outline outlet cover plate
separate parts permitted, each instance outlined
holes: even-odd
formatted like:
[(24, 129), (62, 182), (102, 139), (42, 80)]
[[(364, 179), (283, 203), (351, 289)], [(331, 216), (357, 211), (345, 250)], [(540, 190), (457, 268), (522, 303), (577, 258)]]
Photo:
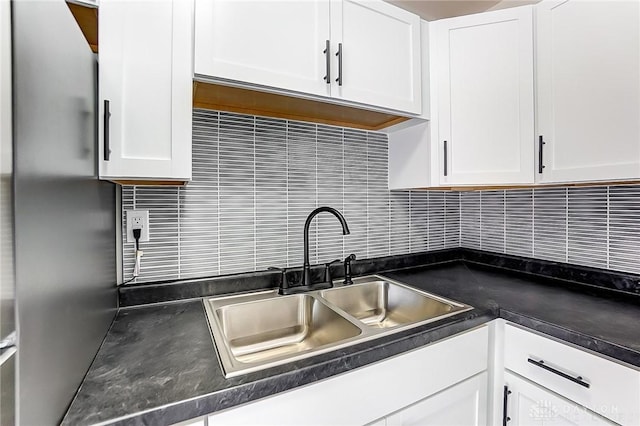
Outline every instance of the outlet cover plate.
[(141, 235), (140, 242), (147, 242), (150, 240), (149, 235), (149, 210), (125, 210), (126, 218), (126, 227), (127, 243), (134, 243), (135, 239), (133, 235), (133, 229), (139, 227), (141, 228)]

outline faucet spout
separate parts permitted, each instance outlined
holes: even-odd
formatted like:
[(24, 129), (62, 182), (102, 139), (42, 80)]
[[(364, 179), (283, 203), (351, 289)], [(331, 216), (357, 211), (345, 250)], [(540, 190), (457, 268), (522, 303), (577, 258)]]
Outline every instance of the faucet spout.
[(302, 284), (303, 286), (311, 284), (309, 256), (309, 228), (312, 221), (320, 212), (327, 212), (333, 214), (339, 221), (342, 227), (343, 235), (348, 235), (350, 232), (346, 221), (342, 214), (337, 210), (331, 207), (323, 206), (324, 207), (319, 207), (312, 211), (307, 218), (304, 227), (304, 258)]

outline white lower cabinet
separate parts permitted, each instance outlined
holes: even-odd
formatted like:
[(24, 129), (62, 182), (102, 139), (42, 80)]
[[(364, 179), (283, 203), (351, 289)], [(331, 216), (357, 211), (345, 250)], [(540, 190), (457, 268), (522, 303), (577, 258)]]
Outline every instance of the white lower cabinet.
[(460, 425), (471, 426), (481, 426), (487, 424), (487, 373), (484, 372), (437, 394), (427, 398), (386, 417), (386, 426), (416, 426), (423, 425), (456, 426)]
[(614, 423), (608, 421), (593, 412), (550, 391), (529, 381), (510, 373), (505, 372), (505, 392), (507, 392), (505, 416), (507, 426), (545, 426), (549, 425), (560, 426), (571, 425), (596, 426), (613, 425)]
[[(490, 424), (508, 426), (596, 426), (607, 425), (640, 426), (640, 370), (511, 324), (499, 318), (491, 323), (401, 355), (318, 382), (211, 415), (206, 420), (208, 425), (282, 425), (453, 426), (482, 426)], [(201, 418), (179, 425), (198, 426), (206, 419)], [(530, 361), (543, 362), (544, 368)]]
[[(609, 419), (617, 424), (635, 426), (640, 425), (640, 372), (636, 369), (609, 360), (599, 355), (508, 324), (505, 328), (504, 368), (509, 372), (513, 372), (576, 404)], [(589, 425), (606, 423), (591, 423), (590, 415), (586, 417), (576, 411), (576, 421), (568, 424)], [(565, 424), (563, 423), (529, 423), (522, 424)]]
[[(345, 425), (384, 424), (382, 419), (388, 416), (387, 422), (409, 422), (414, 418), (419, 421), (420, 416), (436, 425), (439, 418), (446, 424), (486, 425), (486, 385), (486, 372), (488, 361), (488, 327), (484, 326), (419, 349), (319, 382), (212, 415), (208, 419), (209, 425)], [(473, 419), (473, 423), (466, 423), (466, 419)]]

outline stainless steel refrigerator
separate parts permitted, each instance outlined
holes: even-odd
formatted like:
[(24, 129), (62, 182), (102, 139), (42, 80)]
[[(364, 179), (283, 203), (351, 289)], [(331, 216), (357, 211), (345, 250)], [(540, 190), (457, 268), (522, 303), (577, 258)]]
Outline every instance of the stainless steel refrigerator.
[[(97, 180), (96, 125), (97, 62), (68, 8), (64, 0), (11, 0), (12, 96), (12, 163), (7, 179), (14, 183), (8, 198), (13, 249), (6, 253), (15, 267), (5, 287), (5, 231), (3, 227), (2, 332), (5, 332), (5, 313), (10, 317), (13, 295), (5, 307), (4, 293), (15, 293), (16, 355), (0, 367), (2, 393), (10, 388), (11, 366), (15, 358), (15, 388), (13, 393), (16, 403), (1, 401), (2, 426), (13, 421), (3, 417), (15, 407), (15, 422), (22, 425), (53, 425), (59, 423), (103, 340), (116, 311), (116, 207), (114, 184)], [(2, 210), (7, 212), (3, 186)], [(0, 30), (5, 41), (5, 17)], [(8, 0), (0, 0), (4, 9)]]
[(0, 425), (15, 425), (15, 364), (16, 360), (15, 335), (15, 290), (14, 267), (13, 232), (13, 169), (12, 110), (11, 15), (9, 0), (0, 0)]

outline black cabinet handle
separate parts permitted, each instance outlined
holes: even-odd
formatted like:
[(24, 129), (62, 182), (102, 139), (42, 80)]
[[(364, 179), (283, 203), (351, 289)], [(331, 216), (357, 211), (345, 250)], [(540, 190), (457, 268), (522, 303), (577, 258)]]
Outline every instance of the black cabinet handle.
[(447, 141), (445, 140), (443, 145), (444, 167), (444, 176), (446, 177), (448, 174), (448, 167), (447, 148)]
[(335, 80), (337, 81), (339, 86), (342, 86), (342, 58), (343, 54), (342, 43), (338, 43), (338, 53), (337, 51), (336, 55), (338, 58), (338, 78)]
[(109, 130), (110, 122), (110, 115), (111, 117), (110, 108), (110, 100), (104, 100), (104, 139), (103, 143), (104, 153), (104, 161), (109, 161), (111, 152), (110, 147), (110, 128)]
[(326, 74), (324, 78), (322, 78), (326, 81), (327, 85), (331, 83), (330, 76), (330, 59), (331, 61), (330, 54), (330, 40), (326, 40), (325, 50), (322, 52), (325, 54), (326, 68)]
[(502, 421), (503, 426), (507, 426), (507, 421), (508, 423), (511, 419), (508, 415), (508, 397), (512, 392), (509, 390), (507, 385), (504, 386), (503, 395), (503, 423)]
[(539, 137), (539, 156), (538, 160), (539, 164), (538, 171), (539, 174), (542, 174), (545, 167), (543, 163), (543, 147), (545, 144), (542, 134)]
[(553, 373), (571, 381), (580, 385), (586, 388), (590, 388), (590, 384), (584, 381), (582, 376), (574, 377), (558, 370), (549, 366), (545, 364), (543, 360), (538, 361), (528, 357), (528, 362)]

